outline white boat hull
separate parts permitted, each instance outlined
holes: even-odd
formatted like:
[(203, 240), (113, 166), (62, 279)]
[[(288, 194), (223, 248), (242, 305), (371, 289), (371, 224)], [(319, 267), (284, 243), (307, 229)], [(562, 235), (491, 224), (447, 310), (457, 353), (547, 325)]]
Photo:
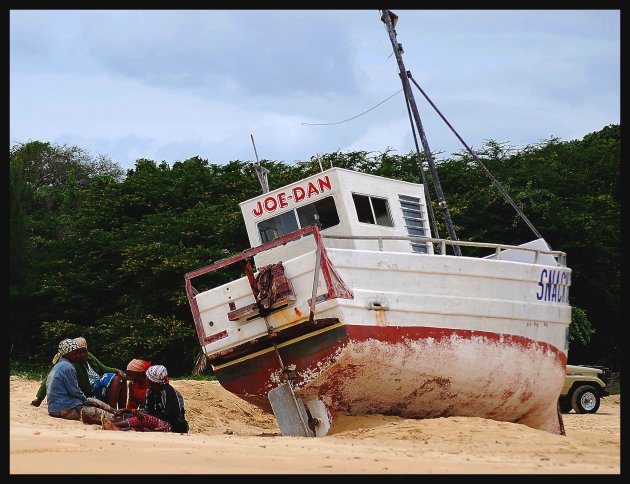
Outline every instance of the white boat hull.
[[(208, 343), (204, 346), (222, 386), (245, 399), (268, 409), (267, 393), (282, 382), (282, 365), (296, 368), (293, 384), (296, 393), (314, 413), (324, 408), (329, 425), (337, 411), (354, 414), (379, 413), (417, 418), (475, 416), (519, 423), (555, 433), (564, 432), (556, 404), (564, 379), (570, 311), (568, 300), (570, 269), (537, 264), (477, 258), (327, 248), (327, 254), (337, 272), (352, 293), (353, 298), (330, 298), (315, 304), (315, 320), (329, 322), (319, 327), (306, 325), (316, 260), (314, 251), (284, 262), (285, 274), (292, 281), (297, 299), (294, 304), (263, 317), (228, 322), (225, 317), (227, 300), (238, 309), (254, 301), (246, 278), (197, 295), (201, 325), (200, 338)], [(316, 293), (325, 298), (328, 284), (321, 280)], [(268, 326), (277, 334), (290, 336), (267, 340)], [(224, 337), (212, 339), (220, 331)]]

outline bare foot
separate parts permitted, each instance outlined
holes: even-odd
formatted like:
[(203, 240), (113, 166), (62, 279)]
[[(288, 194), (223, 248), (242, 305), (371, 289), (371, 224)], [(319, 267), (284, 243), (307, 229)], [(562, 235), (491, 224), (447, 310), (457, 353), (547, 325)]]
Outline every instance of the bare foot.
[(103, 414), (102, 421), (102, 425), (103, 429), (108, 430), (121, 430), (116, 426), (114, 422), (113, 422), (108, 418), (104, 415)]

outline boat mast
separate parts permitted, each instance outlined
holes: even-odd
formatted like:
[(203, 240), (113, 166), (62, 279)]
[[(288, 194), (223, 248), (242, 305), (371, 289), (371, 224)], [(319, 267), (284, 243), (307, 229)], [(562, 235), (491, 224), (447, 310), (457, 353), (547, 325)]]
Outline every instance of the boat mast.
[(253, 134), (250, 134), (251, 139), (253, 146), (256, 158), (256, 162), (254, 165), (259, 182), (261, 185), (262, 193), (268, 193), (269, 189), (267, 175), (270, 171), (264, 167), (260, 164), (253, 136)]
[[(403, 49), (401, 44), (397, 42), (395, 27), (398, 18), (394, 13), (389, 10), (381, 10), (381, 19), (384, 23), (387, 29), (390, 38), (400, 71), (400, 76), (407, 104), (410, 107), (430, 170), (438, 201), (438, 205), (442, 211), (448, 233), (450, 237), (453, 241), (458, 241), (457, 236), (451, 218), (450, 214), (441, 186), (434, 159), (428, 144), (409, 81), (409, 77), (410, 73), (406, 70), (402, 58)], [(460, 246), (454, 245), (453, 248), (455, 255), (461, 256)]]

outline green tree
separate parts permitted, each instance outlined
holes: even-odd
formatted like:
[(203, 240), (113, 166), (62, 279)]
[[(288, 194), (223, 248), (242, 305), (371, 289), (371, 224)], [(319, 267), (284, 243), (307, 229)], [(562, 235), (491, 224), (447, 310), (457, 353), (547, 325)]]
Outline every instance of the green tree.
[[(197, 156), (171, 164), (141, 158), (125, 173), (102, 158), (93, 159), (79, 148), (60, 147), (49, 143), (31, 142), (10, 149), (10, 308), (12, 356), (34, 352), (47, 365), (60, 338), (84, 335), (98, 354), (109, 354), (108, 363), (123, 366), (134, 356), (165, 364), (174, 373), (191, 371), (200, 349), (184, 287), (184, 274), (249, 247), (239, 203), (261, 193), (252, 162), (236, 160), (219, 166)], [(570, 344), (569, 359), (578, 363), (604, 364), (619, 368), (620, 356), (620, 253), (619, 126), (612, 125), (578, 140), (564, 142), (554, 138), (520, 149), (488, 139), (478, 155), (551, 246), (565, 251), (572, 271)], [(436, 162), (459, 239), (519, 244), (536, 237), (466, 151)], [(264, 159), (271, 190), (333, 166), (415, 182), (422, 181), (420, 165), (424, 165), (430, 195), (434, 185), (427, 172), (424, 154), (398, 154), (389, 148), (381, 153), (356, 151), (321, 154), (290, 164)], [(198, 290), (204, 290), (241, 275), (242, 267), (200, 278)], [(446, 235), (434, 196), (432, 202), (441, 236)], [(465, 248), (465, 256), (475, 252)]]

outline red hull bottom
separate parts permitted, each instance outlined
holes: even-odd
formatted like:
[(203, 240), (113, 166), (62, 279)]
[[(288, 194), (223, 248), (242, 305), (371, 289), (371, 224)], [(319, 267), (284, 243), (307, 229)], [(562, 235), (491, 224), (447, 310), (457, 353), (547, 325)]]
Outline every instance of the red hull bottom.
[(355, 415), (377, 413), (412, 418), (429, 418), (455, 416), (472, 416), (519, 423), (558, 434), (564, 433), (560, 414), (557, 409), (557, 400), (565, 376), (566, 356), (551, 345), (522, 337), (470, 330), (415, 327), (387, 327), (344, 325), (338, 324), (279, 345), (277, 350), (261, 351), (215, 368), (216, 377), (225, 389), (271, 412), (267, 394), (281, 382), (282, 371), (278, 354), (285, 367), (295, 364), (296, 378), (292, 381), (296, 395), (306, 403), (317, 399), (323, 404), (330, 422), (337, 411)]

